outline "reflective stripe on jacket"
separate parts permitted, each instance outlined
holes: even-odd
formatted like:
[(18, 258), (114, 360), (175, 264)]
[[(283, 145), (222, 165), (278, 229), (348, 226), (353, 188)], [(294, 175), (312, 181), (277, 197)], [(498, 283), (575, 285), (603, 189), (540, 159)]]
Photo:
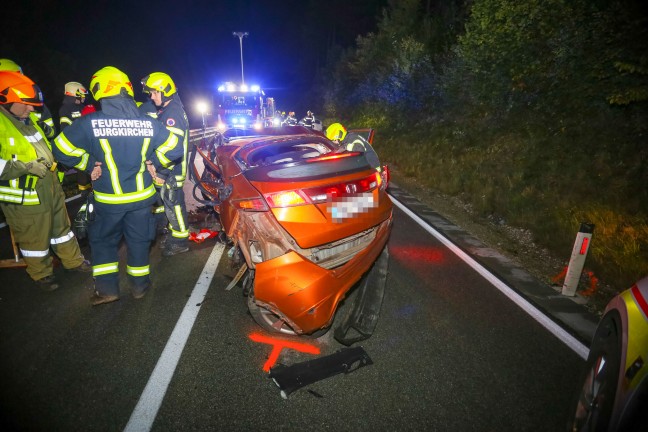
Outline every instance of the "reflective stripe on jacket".
[[(43, 141), (49, 145), (41, 129), (34, 124), (35, 133), (31, 135), (25, 136), (16, 128), (11, 119), (6, 116), (4, 112), (0, 112), (0, 159), (5, 160), (17, 160), (26, 163), (37, 159), (38, 155), (32, 143)], [(40, 201), (36, 192), (37, 176), (26, 174), (17, 178), (8, 180), (0, 180), (0, 201), (24, 205), (39, 205)]]
[(182, 157), (183, 148), (178, 143), (178, 137), (167, 130), (158, 122), (146, 116), (137, 117), (109, 115), (100, 111), (82, 117), (76, 120), (61, 133), (55, 140), (54, 152), (61, 163), (91, 173), (96, 163), (100, 163), (102, 173), (100, 177), (92, 182), (96, 201), (107, 204), (129, 204), (147, 200), (156, 194), (151, 177), (145, 166), (146, 160), (151, 160), (157, 169), (170, 166), (172, 161)]

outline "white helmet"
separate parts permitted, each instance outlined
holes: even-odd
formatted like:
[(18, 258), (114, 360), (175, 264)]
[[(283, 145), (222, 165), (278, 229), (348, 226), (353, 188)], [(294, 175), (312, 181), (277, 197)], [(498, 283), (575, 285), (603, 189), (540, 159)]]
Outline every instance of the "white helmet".
[(69, 82), (65, 84), (65, 96), (72, 96), (78, 98), (85, 98), (88, 93), (87, 89), (81, 84), (77, 82)]

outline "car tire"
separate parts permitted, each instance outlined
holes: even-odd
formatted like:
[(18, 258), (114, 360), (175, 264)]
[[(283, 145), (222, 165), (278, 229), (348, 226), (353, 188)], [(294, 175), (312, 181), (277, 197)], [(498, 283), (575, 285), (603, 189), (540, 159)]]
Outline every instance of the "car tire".
[(621, 335), (620, 318), (617, 312), (613, 311), (604, 316), (597, 328), (592, 343), (588, 357), (585, 372), (570, 423), (568, 431), (607, 431), (612, 417), (619, 379), (621, 355)]

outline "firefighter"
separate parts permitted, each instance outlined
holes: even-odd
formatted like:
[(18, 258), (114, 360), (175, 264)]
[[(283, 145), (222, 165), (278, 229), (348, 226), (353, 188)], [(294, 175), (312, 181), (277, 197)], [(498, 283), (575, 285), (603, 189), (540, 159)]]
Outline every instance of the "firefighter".
[(54, 151), (61, 162), (90, 173), (93, 183), (93, 205), (88, 207), (88, 235), (93, 258), (93, 275), (95, 279), (95, 290), (91, 299), (94, 306), (119, 300), (119, 258), (118, 251), (120, 242), (123, 237), (128, 249), (126, 271), (133, 285), (132, 294), (135, 299), (142, 298), (150, 288), (149, 249), (155, 234), (155, 221), (150, 210), (156, 194), (152, 179), (145, 165), (149, 160), (158, 170), (182, 156), (182, 148), (176, 137), (154, 120), (140, 114), (134, 100), (133, 88), (128, 76), (115, 67), (107, 66), (96, 72), (90, 81), (90, 90), (95, 100), (101, 104), (101, 110), (78, 119), (56, 138)]
[[(183, 185), (186, 178), (187, 168), (187, 155), (189, 128), (188, 119), (174, 82), (168, 74), (160, 72), (154, 72), (144, 77), (141, 81), (144, 93), (148, 94), (152, 103), (157, 110), (154, 116), (171, 132), (177, 136), (183, 147), (183, 154), (181, 159), (174, 160), (172, 166), (156, 171), (151, 171), (159, 188), (160, 197), (168, 223), (167, 227), (169, 232), (160, 243), (163, 256), (171, 256), (189, 251), (188, 241), (189, 235), (189, 229)], [(147, 109), (146, 103), (139, 110)]]
[(313, 123), (315, 120), (314, 114), (312, 111), (308, 110), (306, 115), (303, 120), (305, 122), (308, 124), (313, 124)]
[[(64, 95), (63, 102), (59, 110), (60, 131), (62, 131), (83, 115), (82, 111), (85, 105), (85, 100), (88, 93), (87, 89), (81, 84), (77, 82), (68, 82), (64, 87)], [(85, 171), (77, 170), (77, 187), (83, 199), (86, 199), (91, 189), (92, 185), (90, 177)]]
[[(35, 107), (33, 111), (29, 114), (33, 121), (37, 123), (44, 133), (46, 138), (52, 140), (56, 134), (54, 123), (51, 112), (47, 106), (44, 103), (40, 106)], [(21, 67), (13, 61), (9, 59), (0, 59), (0, 71), (8, 71), (17, 72), (23, 75), (23, 71)]]
[(91, 266), (81, 253), (78, 243), (71, 230), (65, 203), (65, 197), (56, 168), (56, 164), (51, 147), (41, 127), (30, 115), (36, 106), (43, 106), (42, 93), (30, 78), (17, 72), (0, 71), (0, 206), (19, 246), (31, 278), (44, 290), (51, 291), (58, 288), (59, 284), (54, 274), (50, 247), (57, 254), (64, 268), (74, 271), (91, 272)]
[(362, 152), (370, 166), (374, 167), (379, 172), (381, 172), (382, 168), (377, 154), (370, 143), (357, 133), (353, 132), (348, 132), (346, 128), (340, 123), (333, 123), (327, 128), (325, 133), (327, 138), (344, 146), (347, 151), (351, 151)]
[(295, 116), (295, 112), (291, 111), (290, 111), (282, 123), (282, 126), (295, 126), (299, 123)]

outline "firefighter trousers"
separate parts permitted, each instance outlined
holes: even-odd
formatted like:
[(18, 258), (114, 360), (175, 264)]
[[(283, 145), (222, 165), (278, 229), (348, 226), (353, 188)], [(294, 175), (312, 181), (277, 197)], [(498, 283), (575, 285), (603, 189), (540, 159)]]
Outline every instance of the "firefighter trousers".
[(119, 257), (118, 253), (121, 240), (125, 240), (127, 251), (127, 264), (126, 269), (129, 279), (134, 283), (134, 292), (144, 292), (150, 285), (149, 251), (151, 242), (155, 237), (155, 220), (150, 210), (150, 204), (140, 208), (119, 211), (120, 206), (111, 204), (95, 203), (95, 215), (88, 228), (88, 233), (92, 256), (93, 277), (95, 278), (95, 289), (101, 296), (119, 295)]
[(168, 223), (168, 228), (170, 229), (172, 241), (176, 243), (184, 243), (188, 241), (189, 233), (189, 227), (187, 221), (187, 215), (184, 191), (182, 187), (169, 187), (165, 184), (159, 189), (160, 197), (164, 206), (164, 210)]
[(33, 280), (38, 280), (53, 274), (53, 261), (50, 252), (50, 247), (60, 259), (64, 268), (68, 269), (76, 267), (83, 263), (84, 257), (81, 253), (77, 240), (70, 228), (70, 222), (65, 204), (65, 195), (56, 174), (48, 171), (45, 177), (37, 181), (37, 190), (40, 201), (40, 205), (28, 206), (5, 203), (0, 204), (8, 225), (10, 226), (27, 267), (27, 272)]

